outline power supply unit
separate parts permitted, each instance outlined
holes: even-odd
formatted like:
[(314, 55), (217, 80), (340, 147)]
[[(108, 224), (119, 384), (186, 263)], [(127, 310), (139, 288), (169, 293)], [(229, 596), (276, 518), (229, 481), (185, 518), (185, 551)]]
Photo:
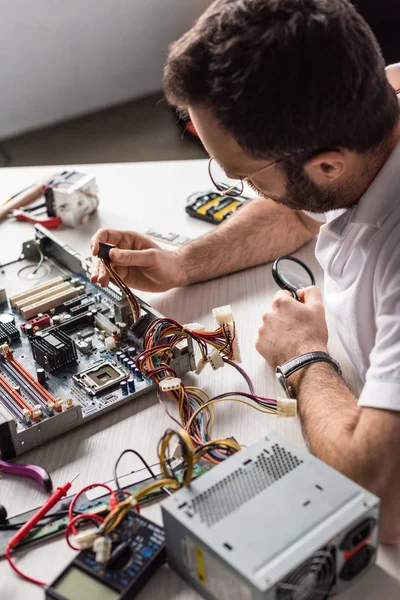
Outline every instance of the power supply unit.
[(301, 448), (273, 432), (253, 445), (234, 455), (164, 501), (162, 507), (169, 563), (177, 573), (207, 599), (218, 600), (322, 600), (343, 591), (375, 561), (378, 539), (379, 499)]

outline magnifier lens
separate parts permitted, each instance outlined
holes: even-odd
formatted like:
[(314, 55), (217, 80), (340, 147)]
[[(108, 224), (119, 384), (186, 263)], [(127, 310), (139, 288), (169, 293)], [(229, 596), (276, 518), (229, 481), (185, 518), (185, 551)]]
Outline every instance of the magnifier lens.
[(315, 285), (315, 279), (313, 274), (306, 264), (296, 257), (288, 256), (282, 256), (276, 260), (273, 266), (272, 271), (273, 276), (278, 286), (282, 289), (291, 291), (294, 297), (298, 299), (296, 295), (297, 290), (310, 286)]
[(283, 283), (292, 289), (299, 289), (307, 287), (313, 285), (313, 281), (310, 275), (306, 269), (302, 266), (293, 261), (284, 259), (279, 262), (278, 270), (279, 276)]

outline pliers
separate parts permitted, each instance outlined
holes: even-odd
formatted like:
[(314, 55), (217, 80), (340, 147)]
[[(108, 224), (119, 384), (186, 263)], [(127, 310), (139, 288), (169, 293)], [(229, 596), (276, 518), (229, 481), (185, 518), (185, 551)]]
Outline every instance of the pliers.
[(52, 480), (50, 474), (46, 470), (39, 466), (35, 465), (24, 465), (6, 462), (7, 461), (0, 460), (0, 471), (6, 474), (21, 476), (32, 479), (38, 483), (46, 492), (51, 492), (53, 488)]

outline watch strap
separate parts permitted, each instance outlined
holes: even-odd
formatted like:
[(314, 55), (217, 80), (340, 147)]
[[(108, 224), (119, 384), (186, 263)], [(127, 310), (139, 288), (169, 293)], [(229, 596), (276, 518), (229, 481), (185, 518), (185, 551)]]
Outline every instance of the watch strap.
[(327, 362), (333, 366), (338, 374), (341, 375), (342, 373), (339, 363), (331, 357), (328, 353), (320, 351), (316, 351), (314, 352), (308, 352), (288, 361), (282, 365), (278, 366), (276, 370), (286, 379), (291, 375), (300, 369), (316, 362)]

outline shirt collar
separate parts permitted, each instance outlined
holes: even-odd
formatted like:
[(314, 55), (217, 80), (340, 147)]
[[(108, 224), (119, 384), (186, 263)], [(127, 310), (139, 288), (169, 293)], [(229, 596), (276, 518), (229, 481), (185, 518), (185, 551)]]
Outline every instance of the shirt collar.
[(349, 209), (348, 220), (353, 223), (367, 224), (379, 227), (390, 213), (399, 205), (400, 201), (400, 142), (399, 142), (375, 178), (360, 199), (357, 205)]

